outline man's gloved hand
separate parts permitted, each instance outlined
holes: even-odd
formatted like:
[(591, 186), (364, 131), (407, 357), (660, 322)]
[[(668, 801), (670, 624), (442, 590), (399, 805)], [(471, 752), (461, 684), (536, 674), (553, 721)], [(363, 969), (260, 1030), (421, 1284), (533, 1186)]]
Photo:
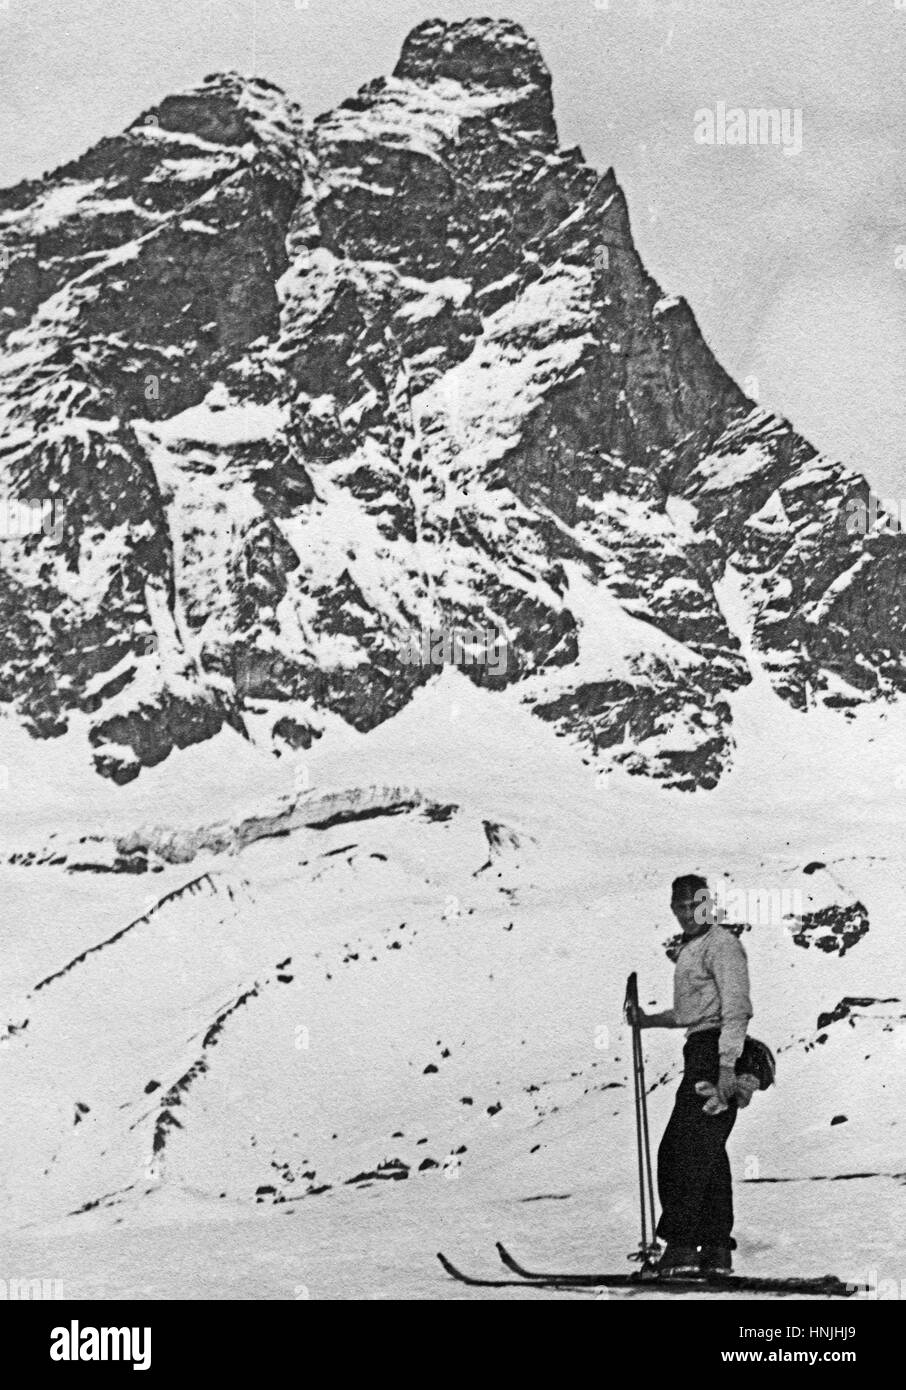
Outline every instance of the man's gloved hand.
[(737, 1079), (734, 1067), (720, 1066), (717, 1087), (717, 1095), (724, 1104), (728, 1103), (736, 1093)]
[(737, 1075), (736, 1101), (739, 1107), (744, 1108), (750, 1103), (753, 1095), (760, 1089), (757, 1076), (750, 1074)]

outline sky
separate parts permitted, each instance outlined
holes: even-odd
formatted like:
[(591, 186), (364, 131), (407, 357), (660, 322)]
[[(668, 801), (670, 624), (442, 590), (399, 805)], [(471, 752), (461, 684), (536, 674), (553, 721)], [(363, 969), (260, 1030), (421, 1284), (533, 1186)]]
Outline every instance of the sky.
[[(563, 144), (580, 145), (590, 164), (613, 167), (627, 194), (634, 235), (647, 267), (667, 292), (685, 295), (719, 360), (760, 403), (787, 416), (814, 444), (864, 472), (882, 496), (906, 498), (906, 105), (901, 94), (906, 54), (906, 0), (512, 0), (504, 5), (421, 0), (60, 0), (0, 0), (0, 187), (40, 175), (130, 123), (141, 110), (221, 69), (234, 69), (278, 82), (313, 117), (394, 66), (406, 33), (423, 19), (487, 14), (517, 20), (537, 39), (553, 76), (555, 109)], [(802, 150), (793, 156), (775, 145), (706, 145), (695, 141), (696, 111), (728, 107), (801, 110)]]

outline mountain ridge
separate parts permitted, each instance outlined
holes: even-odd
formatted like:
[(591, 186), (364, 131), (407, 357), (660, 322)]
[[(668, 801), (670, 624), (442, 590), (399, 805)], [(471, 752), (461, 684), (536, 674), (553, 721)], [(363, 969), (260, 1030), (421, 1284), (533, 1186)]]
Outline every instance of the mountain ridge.
[(331, 712), (364, 733), (400, 710), (439, 668), (406, 660), (413, 635), (432, 630), (495, 631), (507, 647), (504, 672), (476, 662), (461, 674), (492, 689), (515, 684), (529, 709), (604, 770), (615, 763), (686, 790), (714, 786), (733, 756), (732, 693), (752, 679), (752, 665), (714, 590), (730, 567), (741, 575), (750, 644), (780, 697), (800, 710), (821, 702), (846, 709), (903, 691), (903, 541), (892, 534), (853, 535), (846, 529), (847, 503), (869, 497), (863, 478), (820, 457), (786, 422), (754, 406), (715, 360), (684, 300), (663, 294), (635, 251), (626, 200), (612, 170), (600, 174), (558, 143), (549, 74), (535, 42), (510, 20), (427, 21), (409, 34), (394, 72), (310, 122), (272, 83), (225, 73), (172, 97), (46, 178), (0, 193), (0, 244), (8, 268), (0, 283), (0, 490), (56, 500), (62, 532), (0, 542), (0, 701), (38, 737), (63, 735), (75, 711), (89, 714), (95, 769), (118, 783), (227, 725), (280, 753), (312, 746)]

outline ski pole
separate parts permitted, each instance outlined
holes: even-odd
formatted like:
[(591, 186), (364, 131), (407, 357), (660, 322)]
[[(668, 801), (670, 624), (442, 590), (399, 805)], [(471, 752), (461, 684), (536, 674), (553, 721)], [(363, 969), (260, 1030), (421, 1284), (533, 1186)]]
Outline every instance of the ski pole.
[(639, 1084), (639, 1067), (640, 1031), (637, 1019), (638, 1000), (637, 993), (637, 978), (634, 971), (628, 978), (624, 1009), (632, 1031), (634, 1105), (635, 1111), (641, 1230), (641, 1239), (640, 1250), (643, 1256), (647, 1246), (646, 1198), (643, 1161), (643, 1136), (641, 1114), (641, 1100)]
[[(641, 1038), (641, 1029), (638, 1019), (638, 995), (637, 976), (634, 971), (628, 978), (624, 1009), (632, 1029), (633, 1051), (633, 1073), (641, 1221), (641, 1244), (638, 1258), (647, 1261), (658, 1249), (655, 1233), (656, 1219), (652, 1173), (643, 1050)], [(648, 1213), (651, 1221), (651, 1241), (648, 1237)]]
[(644, 1156), (648, 1196), (648, 1209), (650, 1214), (652, 1230), (652, 1246), (656, 1243), (655, 1231), (656, 1227), (656, 1212), (653, 1185), (649, 1127), (647, 1107), (647, 1095), (641, 1034), (641, 1029), (637, 1026), (639, 1084), (641, 1104)]

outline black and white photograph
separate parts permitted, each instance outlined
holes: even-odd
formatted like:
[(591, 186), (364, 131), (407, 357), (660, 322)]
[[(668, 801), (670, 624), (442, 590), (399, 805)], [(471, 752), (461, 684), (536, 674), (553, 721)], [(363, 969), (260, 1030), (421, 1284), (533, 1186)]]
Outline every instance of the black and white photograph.
[(50, 1336), (29, 1349), (38, 1365), (110, 1360), (150, 1370), (155, 1308), (294, 1303), (290, 1324), (307, 1336), (313, 1302), (585, 1302), (608, 1339), (632, 1323), (664, 1369), (678, 1308), (705, 1370), (741, 1361), (860, 1364), (856, 1318), (906, 1291), (906, 0), (299, 0), (0, 0), (0, 1320), (38, 1303)]

